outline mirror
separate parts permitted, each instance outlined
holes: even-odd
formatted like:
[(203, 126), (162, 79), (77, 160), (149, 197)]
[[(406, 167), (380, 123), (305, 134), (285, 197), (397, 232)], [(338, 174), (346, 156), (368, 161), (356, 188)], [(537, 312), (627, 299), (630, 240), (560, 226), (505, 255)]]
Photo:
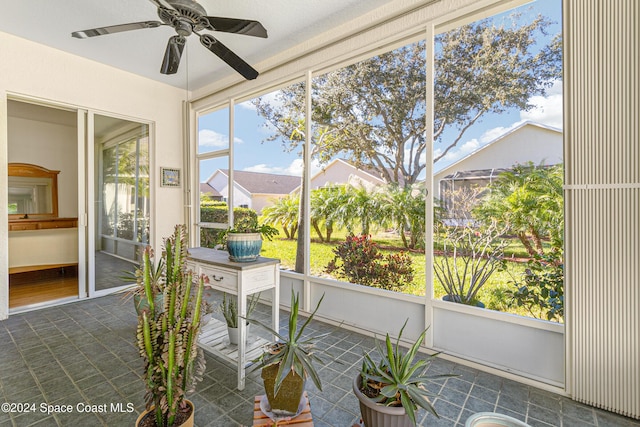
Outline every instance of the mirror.
[(58, 216), (57, 182), (58, 171), (51, 170), (35, 165), (23, 163), (8, 163), (8, 214), (10, 220), (34, 218), (54, 218)]

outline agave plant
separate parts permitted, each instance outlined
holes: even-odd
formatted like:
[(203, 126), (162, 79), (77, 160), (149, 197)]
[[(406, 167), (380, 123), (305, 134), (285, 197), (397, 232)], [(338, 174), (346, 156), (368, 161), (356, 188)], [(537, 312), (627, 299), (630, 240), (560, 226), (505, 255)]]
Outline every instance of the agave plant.
[(436, 397), (424, 387), (427, 383), (441, 378), (455, 376), (450, 374), (427, 375), (427, 370), (431, 362), (438, 354), (431, 355), (426, 359), (421, 359), (414, 361), (420, 345), (423, 341), (428, 328), (423, 331), (416, 341), (406, 353), (402, 352), (399, 343), (408, 319), (400, 330), (395, 346), (387, 333), (384, 349), (377, 340), (375, 351), (380, 359), (377, 364), (369, 353), (365, 353), (360, 374), (361, 378), (361, 392), (373, 401), (386, 406), (403, 407), (414, 426), (416, 425), (416, 412), (420, 407), (439, 417), (429, 398)]
[(155, 426), (174, 426), (178, 412), (186, 410), (185, 393), (192, 391), (198, 381), (202, 380), (205, 365), (204, 356), (201, 349), (197, 345), (197, 339), (200, 332), (200, 321), (203, 308), (203, 291), (207, 276), (200, 276), (195, 282), (191, 272), (186, 270), (186, 231), (184, 226), (177, 225), (171, 238), (165, 239), (165, 247), (158, 265), (164, 266), (163, 278), (164, 302), (162, 307), (157, 306), (155, 297), (160, 288), (153, 282), (158, 269), (153, 264), (153, 250), (149, 247), (145, 248), (139, 273), (141, 290), (148, 300), (148, 307), (141, 311), (138, 319), (137, 340), (140, 355), (145, 360), (145, 373), (144, 378), (147, 390), (145, 397), (146, 409), (155, 411)]
[[(228, 327), (235, 328), (239, 327), (237, 322), (238, 316), (236, 297), (230, 297), (227, 293), (223, 293), (223, 300), (220, 306), (223, 315), (226, 321)], [(246, 310), (246, 317), (249, 317), (256, 307), (259, 301), (260, 293), (253, 293), (249, 298)]]
[(277, 365), (278, 369), (275, 383), (274, 394), (278, 393), (285, 378), (289, 373), (293, 372), (304, 379), (310, 378), (318, 389), (322, 390), (321, 380), (314, 366), (316, 362), (321, 364), (325, 363), (316, 353), (325, 351), (316, 348), (315, 342), (330, 334), (326, 333), (303, 338), (303, 334), (307, 325), (311, 322), (325, 295), (320, 298), (314, 310), (298, 330), (299, 296), (292, 291), (288, 333), (286, 336), (281, 334), (258, 321), (249, 319), (250, 322), (258, 324), (280, 339), (269, 345), (264, 353), (257, 359), (253, 369), (257, 369)]

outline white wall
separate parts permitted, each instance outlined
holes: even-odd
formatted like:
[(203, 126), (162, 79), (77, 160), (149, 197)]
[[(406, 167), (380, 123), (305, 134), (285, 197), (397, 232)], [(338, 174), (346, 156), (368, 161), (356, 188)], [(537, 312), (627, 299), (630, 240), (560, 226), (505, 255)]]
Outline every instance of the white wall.
[(510, 168), (517, 163), (523, 164), (530, 161), (537, 165), (542, 164), (551, 165), (563, 162), (563, 149), (562, 132), (530, 124), (526, 124), (519, 128), (514, 130), (495, 142), (480, 148), (468, 156), (434, 174), (434, 191), (439, 198), (439, 182), (446, 176), (457, 172), (497, 168)]
[[(4, 33), (0, 33), (0, 114), (0, 129), (7, 129), (7, 96), (25, 96), (96, 111), (107, 115), (111, 114), (154, 123), (151, 163), (152, 169), (152, 243), (158, 248), (163, 237), (171, 234), (174, 224), (184, 222), (183, 191), (175, 188), (159, 188), (159, 166), (183, 168), (182, 102), (187, 95), (184, 91), (41, 45)], [(0, 230), (0, 313), (0, 320), (8, 314), (8, 253), (8, 228), (3, 226)], [(7, 133), (3, 131), (0, 135), (0, 205), (7, 206)], [(8, 223), (7, 214), (4, 208), (0, 213), (0, 222)]]
[(336, 160), (328, 165), (325, 169), (319, 172), (311, 178), (311, 188), (314, 189), (330, 184), (338, 184), (351, 183), (355, 185), (358, 183), (358, 178), (366, 182), (375, 182), (378, 184), (383, 184), (384, 182), (363, 171), (356, 168), (351, 165), (340, 160)]

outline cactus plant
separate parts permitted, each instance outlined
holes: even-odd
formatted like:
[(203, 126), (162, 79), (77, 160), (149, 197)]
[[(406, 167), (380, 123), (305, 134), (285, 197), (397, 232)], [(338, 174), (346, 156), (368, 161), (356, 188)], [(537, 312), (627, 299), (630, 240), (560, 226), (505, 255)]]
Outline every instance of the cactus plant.
[[(155, 412), (155, 424), (159, 427), (178, 425), (180, 416), (187, 408), (185, 393), (193, 391), (197, 382), (201, 380), (205, 365), (204, 356), (197, 344), (203, 307), (203, 291), (206, 281), (206, 276), (199, 276), (194, 282), (193, 273), (186, 268), (187, 247), (186, 226), (177, 225), (172, 236), (165, 239), (162, 258), (158, 263), (164, 270), (162, 276), (164, 282), (161, 287), (154, 286), (154, 250), (148, 246), (143, 253), (143, 261), (139, 268), (142, 279), (138, 285), (142, 287), (141, 291), (146, 297), (149, 304), (138, 316), (137, 343), (140, 354), (145, 362), (145, 371), (144, 378), (147, 390), (145, 397), (146, 410)], [(157, 306), (155, 297), (159, 289), (163, 290), (163, 307)]]

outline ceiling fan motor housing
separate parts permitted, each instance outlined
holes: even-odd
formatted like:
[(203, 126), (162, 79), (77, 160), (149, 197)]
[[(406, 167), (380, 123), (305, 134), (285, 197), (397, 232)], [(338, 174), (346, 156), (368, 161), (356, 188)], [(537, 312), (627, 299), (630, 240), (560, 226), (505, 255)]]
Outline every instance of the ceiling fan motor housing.
[(199, 31), (203, 29), (208, 28), (210, 24), (206, 18), (206, 10), (199, 4), (192, 0), (166, 0), (176, 11), (163, 8), (158, 8), (158, 15), (163, 22), (174, 27), (177, 33), (182, 36), (188, 36), (194, 31)]

